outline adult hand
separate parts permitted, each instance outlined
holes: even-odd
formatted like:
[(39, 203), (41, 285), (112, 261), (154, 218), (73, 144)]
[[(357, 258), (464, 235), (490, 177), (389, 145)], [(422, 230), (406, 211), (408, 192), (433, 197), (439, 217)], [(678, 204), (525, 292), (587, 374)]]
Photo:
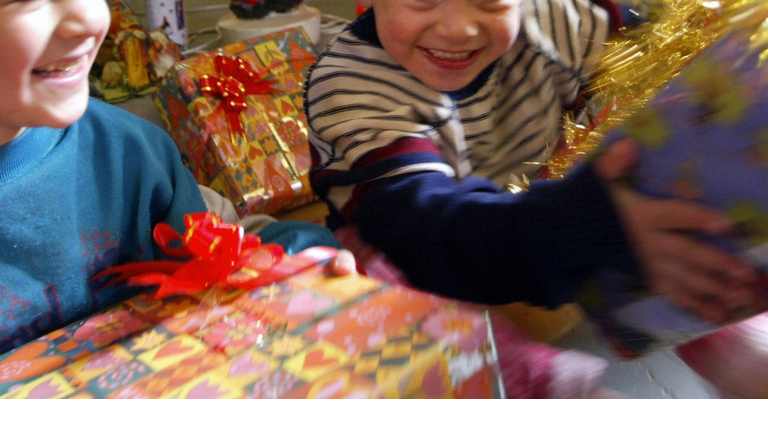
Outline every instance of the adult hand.
[(637, 149), (631, 141), (623, 141), (613, 145), (594, 160), (596, 173), (608, 183), (628, 237), (643, 267), (648, 285), (651, 290), (665, 296), (673, 302), (711, 321), (718, 322), (726, 321), (742, 314), (745, 308), (751, 309), (761, 298), (760, 293), (766, 289), (759, 271), (745, 261), (697, 238), (701, 234), (716, 235), (731, 232), (735, 227), (725, 213), (691, 202), (678, 199), (657, 199), (638, 193), (621, 182), (632, 170), (637, 160)]

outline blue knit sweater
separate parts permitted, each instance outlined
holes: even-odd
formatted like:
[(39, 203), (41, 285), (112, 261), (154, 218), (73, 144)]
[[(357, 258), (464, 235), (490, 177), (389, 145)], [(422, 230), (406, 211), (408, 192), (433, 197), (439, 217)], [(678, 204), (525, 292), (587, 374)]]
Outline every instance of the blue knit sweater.
[(183, 215), (206, 210), (195, 179), (182, 163), (175, 145), (164, 131), (149, 122), (120, 109), (92, 99), (84, 117), (66, 129), (30, 128), (10, 143), (0, 146), (0, 316), (0, 353), (135, 294), (135, 288), (115, 286), (105, 287), (106, 280), (88, 281), (95, 273), (117, 264), (135, 260), (156, 259), (161, 255), (152, 238), (153, 226), (166, 221), (180, 232), (184, 232)]

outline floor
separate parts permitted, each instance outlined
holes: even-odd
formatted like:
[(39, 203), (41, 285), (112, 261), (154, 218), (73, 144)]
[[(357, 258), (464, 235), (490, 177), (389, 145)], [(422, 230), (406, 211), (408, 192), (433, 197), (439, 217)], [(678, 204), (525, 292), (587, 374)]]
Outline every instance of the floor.
[(596, 333), (590, 324), (584, 322), (556, 344), (560, 347), (585, 351), (609, 360), (609, 366), (604, 375), (602, 382), (603, 386), (617, 391), (632, 398), (651, 399), (708, 399), (719, 398), (717, 391), (682, 362), (671, 349), (659, 351), (636, 360), (620, 360)]
[[(655, 399), (662, 398), (682, 398), (687, 399), (718, 398), (716, 391), (691, 370), (671, 351), (661, 351), (638, 360), (624, 361), (617, 359), (608, 347), (595, 333), (589, 323), (582, 323), (572, 332), (559, 341), (558, 346), (588, 352), (607, 359), (610, 363), (602, 382), (603, 386), (622, 393), (631, 398)], [(185, 5), (188, 27), (190, 35), (202, 29), (211, 28), (220, 17), (227, 13), (228, 0), (185, 0)], [(337, 17), (347, 20), (355, 17), (355, 0), (307, 0), (306, 5), (318, 8), (331, 22)], [(123, 106), (127, 109), (157, 121), (153, 106), (141, 100), (133, 100)], [(143, 2), (134, 0), (132, 5), (138, 14), (143, 13)]]

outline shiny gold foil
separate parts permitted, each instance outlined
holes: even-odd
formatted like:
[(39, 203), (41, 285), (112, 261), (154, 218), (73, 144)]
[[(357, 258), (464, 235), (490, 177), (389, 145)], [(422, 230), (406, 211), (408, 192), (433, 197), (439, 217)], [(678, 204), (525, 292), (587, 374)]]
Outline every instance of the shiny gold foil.
[(549, 178), (554, 179), (562, 178), (573, 165), (597, 147), (604, 138), (606, 133), (620, 125), (637, 110), (643, 107), (695, 57), (727, 33), (735, 30), (751, 32), (755, 49), (762, 50), (762, 59), (768, 58), (768, 2), (764, 0), (731, 0), (713, 1), (691, 0), (658, 0), (654, 5), (648, 21), (632, 29), (624, 29), (623, 33), (607, 43), (606, 50), (600, 65), (588, 81), (588, 93), (592, 95), (588, 124), (569, 113), (564, 119), (564, 132), (567, 145), (555, 153), (549, 161)]

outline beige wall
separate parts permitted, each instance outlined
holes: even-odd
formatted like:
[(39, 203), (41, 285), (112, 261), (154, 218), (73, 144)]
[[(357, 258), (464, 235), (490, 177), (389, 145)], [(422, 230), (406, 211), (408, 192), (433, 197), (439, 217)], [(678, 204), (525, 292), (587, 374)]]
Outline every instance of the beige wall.
[(353, 19), (356, 15), (356, 8), (354, 0), (307, 0), (306, 4), (317, 8), (325, 14), (333, 15), (348, 19)]

